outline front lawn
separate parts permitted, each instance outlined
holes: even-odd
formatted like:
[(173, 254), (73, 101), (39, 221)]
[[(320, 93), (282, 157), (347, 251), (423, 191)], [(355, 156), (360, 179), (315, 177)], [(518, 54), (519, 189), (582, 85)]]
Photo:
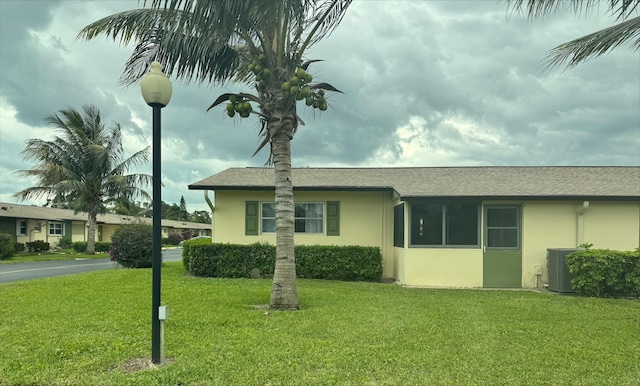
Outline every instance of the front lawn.
[(193, 278), (185, 275), (180, 262), (163, 265), (163, 303), (170, 307), (165, 333), (167, 366), (134, 371), (137, 358), (150, 358), (151, 269), (117, 269), (62, 277), (0, 284), (0, 384), (84, 384), (118, 385), (122, 384), (277, 385), (447, 385), (637, 385), (639, 379), (640, 301), (595, 299), (516, 291), (408, 289), (388, 284), (299, 280), (300, 312), (269, 312), (260, 307), (269, 301), (270, 280)]
[(63, 260), (86, 259), (109, 258), (109, 254), (105, 253), (98, 253), (91, 255), (67, 252), (43, 252), (41, 253), (26, 253), (14, 254), (11, 258), (4, 260), (0, 260), (0, 264), (6, 264), (26, 262), (37, 262), (44, 261)]

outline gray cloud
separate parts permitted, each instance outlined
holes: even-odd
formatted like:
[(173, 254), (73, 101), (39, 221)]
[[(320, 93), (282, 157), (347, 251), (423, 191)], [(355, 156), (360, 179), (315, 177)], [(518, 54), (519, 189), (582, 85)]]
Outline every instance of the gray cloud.
[[(327, 81), (345, 93), (330, 95), (330, 109), (322, 114), (300, 105), (299, 113), (307, 125), (301, 126), (292, 143), (293, 166), (500, 165), (640, 165), (639, 60), (637, 52), (621, 49), (567, 71), (542, 72), (541, 64), (547, 51), (560, 43), (614, 23), (612, 17), (594, 14), (576, 17), (568, 12), (530, 22), (507, 12), (504, 4), (485, 1), (360, 1), (355, 2), (335, 32), (308, 52), (308, 58), (325, 59), (309, 68), (317, 81)], [(87, 42), (73, 41), (81, 27), (109, 14), (137, 7), (137, 1), (25, 2), (2, 0), (0, 29), (0, 102), (0, 133), (0, 200), (28, 185), (28, 181), (18, 181), (12, 171), (29, 168), (18, 156), (27, 138), (47, 136), (50, 130), (43, 125), (43, 117), (69, 105), (77, 108), (86, 103), (97, 104), (107, 122), (120, 122), (125, 133), (125, 147), (129, 153), (151, 144), (151, 112), (141, 99), (137, 86), (124, 88), (116, 84), (131, 49), (103, 39)], [(227, 119), (222, 108), (204, 111), (221, 92), (251, 91), (247, 85), (187, 85), (174, 81), (174, 94), (170, 105), (163, 109), (163, 200), (177, 203), (183, 194), (190, 210), (206, 209), (201, 192), (187, 191), (187, 185), (231, 166), (261, 166), (267, 158), (266, 152), (250, 157), (259, 143), (257, 119)], [(150, 164), (141, 171), (150, 172)]]

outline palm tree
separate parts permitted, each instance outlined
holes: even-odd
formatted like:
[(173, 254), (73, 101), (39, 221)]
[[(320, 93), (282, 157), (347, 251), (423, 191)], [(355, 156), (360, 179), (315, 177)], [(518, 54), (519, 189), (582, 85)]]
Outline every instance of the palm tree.
[(58, 114), (49, 115), (45, 120), (61, 134), (50, 141), (38, 139), (29, 139), (22, 153), (25, 160), (38, 162), (32, 169), (16, 172), (26, 177), (37, 177), (38, 185), (23, 190), (13, 195), (20, 200), (44, 197), (51, 198), (54, 202), (58, 199), (68, 203), (71, 209), (88, 212), (89, 227), (86, 254), (95, 254), (95, 235), (97, 214), (106, 211), (105, 203), (120, 196), (129, 198), (139, 196), (148, 198), (148, 194), (138, 186), (151, 183), (151, 176), (143, 174), (125, 174), (130, 168), (148, 161), (149, 147), (137, 152), (123, 161), (121, 126), (117, 124), (107, 128), (102, 122), (99, 110), (95, 106), (85, 105), (82, 113), (70, 107), (60, 110)]
[[(640, 0), (608, 0), (608, 12), (615, 15), (618, 24), (562, 44), (550, 50), (545, 61), (547, 69), (554, 68), (566, 63), (566, 68), (571, 68), (591, 58), (605, 54), (629, 40), (636, 51), (640, 48), (640, 16), (629, 18), (633, 13), (637, 14)], [(506, 0), (513, 12), (522, 12), (525, 7), (528, 18), (542, 17), (567, 8), (577, 13), (585, 12), (599, 5), (601, 1), (587, 0)]]
[(270, 302), (271, 308), (285, 310), (298, 309), (294, 249), (294, 207), (291, 172), (291, 155), (290, 142), (298, 126), (303, 123), (296, 113), (297, 102), (304, 100), (307, 106), (324, 111), (328, 107), (325, 91), (339, 91), (327, 83), (312, 83), (313, 77), (306, 71), (315, 60), (304, 61), (306, 50), (326, 36), (339, 24), (352, 0), (213, 0), (207, 1), (151, 0), (150, 8), (134, 10), (111, 15), (85, 27), (79, 34), (79, 38), (89, 40), (101, 34), (118, 39), (122, 45), (136, 40), (137, 45), (126, 65), (122, 80), (126, 85), (135, 82), (147, 71), (151, 62), (156, 60), (164, 64), (166, 73), (188, 82), (194, 78), (199, 82), (225, 83), (230, 81), (252, 85), (257, 93), (224, 94), (217, 98), (209, 109), (227, 102), (227, 114), (231, 117), (238, 115), (243, 118), (256, 114), (261, 124), (260, 135), (264, 137), (254, 155), (268, 144), (270, 148), (268, 163), (275, 168), (276, 236), (276, 262)]

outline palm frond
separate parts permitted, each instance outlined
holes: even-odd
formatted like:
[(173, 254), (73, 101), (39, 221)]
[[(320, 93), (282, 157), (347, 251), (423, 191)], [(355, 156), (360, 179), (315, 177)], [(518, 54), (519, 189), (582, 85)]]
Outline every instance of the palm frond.
[[(590, 10), (599, 6), (603, 2), (600, 0), (505, 0), (512, 12), (520, 14), (525, 13), (527, 17), (531, 19), (548, 16), (563, 10), (569, 10), (577, 14), (587, 13)], [(640, 0), (608, 0), (608, 11), (616, 16), (617, 20), (625, 20), (637, 9), (640, 4)]]
[(15, 194), (17, 199), (37, 198), (45, 196), (63, 203), (67, 203), (78, 210), (88, 210), (101, 207), (103, 199), (107, 199), (116, 192), (106, 185), (110, 179), (119, 179), (124, 182), (118, 185), (121, 190), (126, 191), (139, 188), (125, 185), (128, 181), (139, 182), (149, 181), (151, 177), (142, 175), (131, 178), (123, 174), (132, 166), (136, 166), (148, 161), (149, 148), (143, 149), (121, 162), (123, 154), (121, 129), (118, 124), (108, 128), (102, 123), (99, 110), (94, 106), (83, 106), (82, 113), (72, 108), (65, 108), (46, 118), (47, 122), (52, 125), (59, 135), (49, 142), (38, 139), (30, 139), (22, 153), (24, 159), (36, 163), (31, 169), (17, 171), (20, 175), (37, 180), (37, 185)]
[(229, 99), (232, 95), (236, 95), (257, 103), (260, 103), (260, 99), (256, 96), (251, 94), (245, 93), (223, 93), (205, 110), (208, 111), (224, 102), (229, 100)]
[[(77, 38), (87, 40), (103, 34), (122, 44), (135, 40), (137, 44), (125, 67), (121, 82), (127, 85), (132, 84), (145, 74), (151, 61), (157, 60), (165, 65), (165, 72), (187, 82), (195, 79), (200, 82), (225, 82), (234, 76), (239, 65), (238, 53), (233, 46), (240, 46), (243, 39), (238, 33), (238, 23), (250, 24), (246, 15), (248, 2), (244, 1), (152, 1), (151, 8), (147, 8), (123, 12), (103, 18), (83, 28)], [(245, 40), (251, 38), (244, 35)]]
[(625, 42), (632, 41), (632, 47), (637, 51), (640, 47), (640, 17), (636, 17), (613, 26), (582, 37), (563, 44), (550, 50), (545, 61), (545, 70), (551, 70), (566, 64), (566, 68), (571, 68), (584, 61), (607, 53)]
[(319, 83), (311, 85), (310, 88), (313, 89), (323, 89), (329, 91), (341, 93), (344, 93), (328, 83), (326, 83), (322, 82), (324, 83)]
[(340, 23), (352, 1), (353, 0), (334, 0), (322, 2), (319, 5), (315, 2), (314, 10), (310, 21), (314, 22), (313, 26), (299, 50), (297, 59), (300, 59), (308, 47), (310, 47), (323, 38), (329, 36), (335, 27)]

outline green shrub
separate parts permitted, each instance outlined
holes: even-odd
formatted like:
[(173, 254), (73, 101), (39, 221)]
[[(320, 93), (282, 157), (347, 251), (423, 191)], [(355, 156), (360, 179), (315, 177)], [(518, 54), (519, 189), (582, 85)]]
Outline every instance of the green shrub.
[(118, 226), (111, 238), (111, 249), (110, 253), (113, 259), (121, 265), (127, 268), (148, 268), (152, 266), (152, 254), (153, 246), (152, 225), (142, 224), (126, 224)]
[(183, 241), (182, 249), (182, 253), (183, 263), (185, 270), (189, 271), (190, 255), (190, 250), (191, 246), (198, 245), (211, 245), (211, 239), (191, 239)]
[(180, 241), (182, 241), (182, 239), (181, 235), (177, 234), (170, 234), (169, 237), (163, 238), (162, 239), (162, 244), (165, 245), (175, 245), (175, 246), (179, 245)]
[(107, 253), (111, 248), (111, 242), (96, 242), (95, 245), (95, 252)]
[(35, 241), (26, 243), (26, 246), (29, 253), (39, 253), (47, 251), (51, 250), (50, 249), (50, 244), (41, 240), (37, 240)]
[(72, 248), (72, 242), (71, 237), (70, 235), (66, 235), (62, 237), (58, 243), (57, 246), (58, 249), (67, 249)]
[(14, 246), (14, 236), (9, 234), (0, 233), (0, 260), (8, 259), (12, 257), (15, 251)]
[[(95, 252), (100, 252), (107, 253), (111, 248), (111, 243), (109, 242), (95, 242)], [(72, 243), (72, 247), (76, 253), (85, 253), (86, 251), (88, 242), (84, 241), (79, 241), (81, 242), (74, 242)]]
[[(169, 245), (179, 245), (180, 242), (183, 241), (183, 238), (181, 234), (175, 233), (171, 233), (173, 234), (169, 234), (168, 238), (164, 239), (163, 238), (163, 243)], [(166, 242), (164, 241), (165, 239), (166, 241)]]
[(567, 264), (574, 277), (571, 282), (572, 287), (579, 295), (601, 297), (620, 297), (625, 296), (640, 297), (640, 249), (633, 252), (627, 252), (602, 249), (590, 249), (574, 252), (567, 256)]
[(18, 242), (14, 243), (14, 252), (17, 253), (21, 253), (25, 251), (25, 244), (23, 243), (16, 243)]
[(324, 246), (317, 245), (313, 246), (297, 246), (295, 251), (296, 261), (296, 265), (298, 277), (314, 279), (325, 279), (349, 281), (380, 281), (382, 274), (382, 256), (379, 248), (375, 247), (349, 246)]
[(79, 242), (74, 242), (72, 243), (72, 247), (76, 253), (85, 253), (87, 246), (87, 242), (85, 241), (81, 241)]
[[(337, 280), (350, 281), (380, 281), (382, 274), (382, 256), (379, 248), (375, 247), (349, 246), (295, 246), (297, 277), (302, 278)], [(186, 270), (197, 276), (222, 277), (236, 278), (249, 276), (252, 269), (259, 269), (262, 277), (268, 277), (273, 275), (275, 264), (275, 247), (267, 244), (236, 245), (232, 244), (212, 244), (208, 242), (208, 245), (194, 244), (190, 245), (185, 242), (186, 248), (183, 249), (183, 260)]]

